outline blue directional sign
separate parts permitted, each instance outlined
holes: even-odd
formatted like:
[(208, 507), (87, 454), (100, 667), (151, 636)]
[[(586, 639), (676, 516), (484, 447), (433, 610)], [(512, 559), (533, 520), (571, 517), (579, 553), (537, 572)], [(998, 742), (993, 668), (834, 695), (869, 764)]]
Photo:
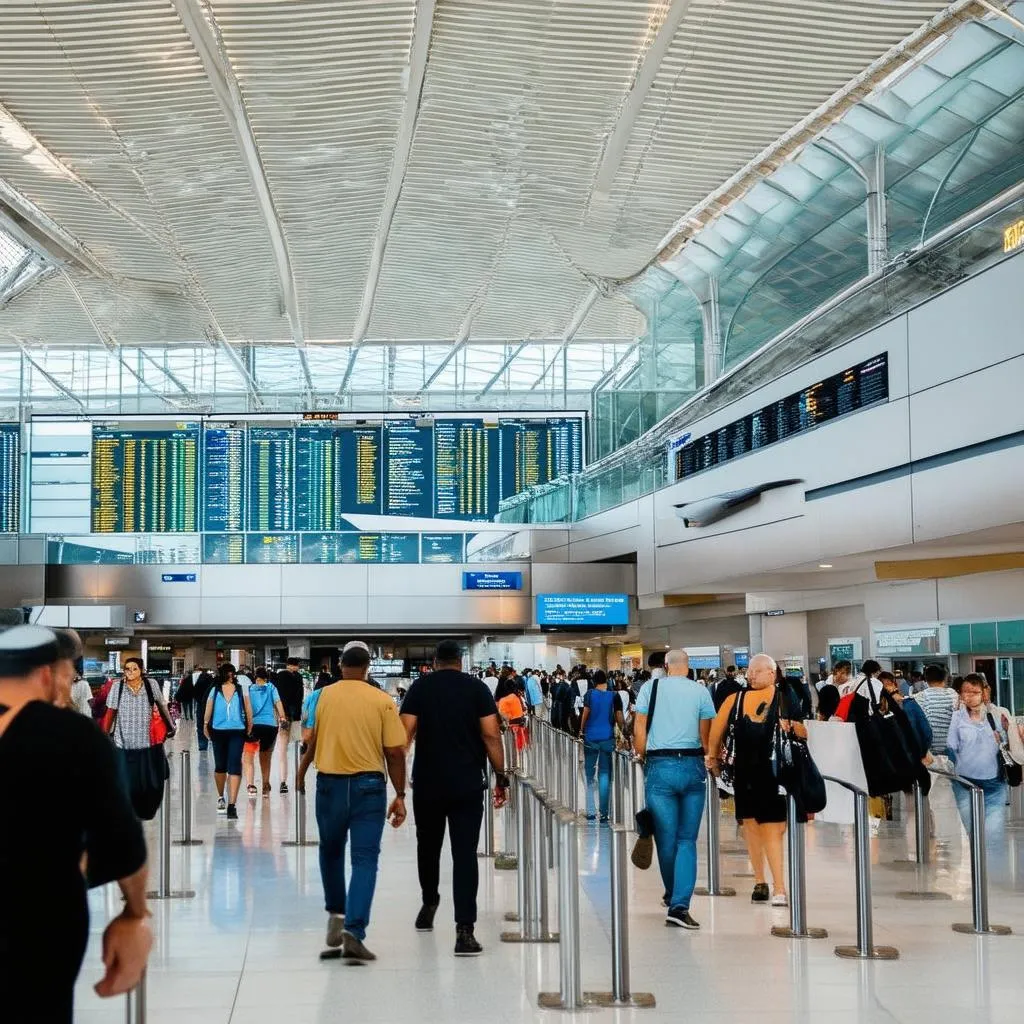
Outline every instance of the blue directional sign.
[(163, 573), (161, 577), (163, 583), (197, 583), (197, 573)]
[(522, 572), (463, 572), (463, 590), (517, 591), (522, 589)]

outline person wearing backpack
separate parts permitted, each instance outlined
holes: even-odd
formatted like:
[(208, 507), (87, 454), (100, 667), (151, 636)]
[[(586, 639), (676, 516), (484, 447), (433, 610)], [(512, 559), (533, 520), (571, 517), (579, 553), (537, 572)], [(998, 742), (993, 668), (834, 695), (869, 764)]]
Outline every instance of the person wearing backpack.
[[(243, 746), (247, 735), (251, 730), (253, 717), (248, 695), (243, 690), (236, 676), (235, 666), (224, 662), (218, 668), (217, 681), (208, 699), (204, 717), (204, 731), (213, 746), (215, 763), (215, 782), (218, 794), (217, 813), (225, 813), (229, 819), (237, 819), (236, 800), (241, 783)], [(228, 796), (225, 802), (225, 781), (228, 787)]]
[(586, 791), (586, 817), (589, 822), (595, 820), (594, 775), (596, 770), (601, 822), (608, 822), (609, 794), (612, 758), (615, 747), (615, 725), (624, 728), (624, 720), (616, 694), (608, 688), (607, 675), (598, 669), (593, 675), (591, 687), (584, 696), (581, 720), (581, 733), (584, 743), (584, 776)]

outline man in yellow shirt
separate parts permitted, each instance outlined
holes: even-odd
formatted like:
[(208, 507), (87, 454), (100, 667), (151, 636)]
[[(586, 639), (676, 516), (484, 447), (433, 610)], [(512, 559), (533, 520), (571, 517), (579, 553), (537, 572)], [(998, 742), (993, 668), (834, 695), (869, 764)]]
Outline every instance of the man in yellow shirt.
[[(370, 650), (364, 645), (349, 644), (342, 656), (342, 680), (322, 689), (314, 711), (308, 755), (317, 766), (316, 815), (320, 836), (320, 867), (328, 920), (326, 944), (331, 951), (340, 948), (342, 957), (366, 962), (377, 958), (364, 945), (376, 881), (382, 834), (386, 817), (396, 829), (405, 821), (406, 734), (393, 699), (366, 681), (370, 662)], [(345, 881), (345, 848), (350, 839), (352, 870), (347, 892)], [(387, 808), (385, 768), (397, 793)], [(308, 760), (304, 759), (296, 784), (303, 793)]]

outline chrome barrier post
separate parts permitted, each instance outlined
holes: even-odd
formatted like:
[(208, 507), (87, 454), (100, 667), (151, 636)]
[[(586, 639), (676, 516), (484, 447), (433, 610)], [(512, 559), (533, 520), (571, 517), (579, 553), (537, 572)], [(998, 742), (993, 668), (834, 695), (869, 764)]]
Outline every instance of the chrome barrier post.
[(956, 932), (965, 934), (1010, 935), (1013, 930), (1007, 926), (990, 924), (989, 917), (986, 844), (985, 839), (985, 793), (979, 786), (960, 781), (960, 785), (967, 785), (970, 790), (971, 805), (970, 822), (970, 857), (972, 892), (972, 923), (955, 923), (951, 928)]
[(806, 923), (806, 873), (804, 824), (798, 821), (796, 802), (790, 795), (787, 800), (788, 881), (789, 889), (790, 917), (790, 927), (775, 926), (770, 930), (773, 936), (787, 938), (825, 938), (828, 934), (826, 930), (818, 927), (808, 927)]
[(483, 795), (484, 803), (483, 844), (483, 850), (478, 853), (479, 857), (492, 858), (496, 856), (495, 841), (495, 821), (494, 804), (492, 790), (492, 769), (488, 763), (485, 770), (485, 787)]
[(580, 927), (578, 885), (578, 824), (575, 816), (564, 810), (558, 815), (559, 843), (559, 924), (560, 934), (559, 965), (560, 991), (539, 993), (538, 1004), (541, 1008), (574, 1010), (583, 1006), (579, 933)]
[(175, 846), (195, 846), (204, 844), (202, 840), (193, 838), (192, 784), (190, 751), (186, 749), (181, 751), (180, 760), (181, 767), (180, 776), (181, 838), (173, 841)]
[(501, 933), (501, 941), (512, 943), (540, 943), (557, 941), (558, 937), (547, 932), (547, 885), (544, 832), (540, 812), (540, 799), (531, 781), (517, 777), (519, 804), (519, 854), (517, 868), (517, 911), (505, 915), (506, 921), (519, 921), (520, 931)]
[[(518, 776), (509, 757), (508, 744), (505, 742), (506, 772), (511, 782), (503, 812), (503, 847), (501, 852), (496, 854), (494, 864), (496, 870), (517, 870), (519, 856), (518, 833), (519, 796), (517, 788)], [(505, 736), (509, 736), (508, 731)]]
[(165, 782), (164, 795), (160, 806), (159, 833), (160, 859), (158, 877), (158, 889), (147, 893), (148, 897), (157, 900), (194, 898), (195, 890), (171, 890), (171, 826), (170, 817), (171, 795), (171, 784), (169, 775)]
[(630, 991), (630, 976), (628, 914), (627, 844), (628, 830), (617, 822), (611, 826), (611, 866), (610, 873), (611, 895), (611, 936), (612, 992), (584, 992), (583, 997), (584, 1004), (608, 1007), (627, 1006), (638, 1008), (653, 1008), (657, 1004), (652, 992), (634, 993)]
[(306, 793), (298, 788), (299, 769), (301, 761), (301, 744), (297, 742), (294, 745), (294, 772), (295, 788), (293, 796), (294, 802), (295, 834), (296, 838), (292, 840), (286, 840), (282, 842), (282, 847), (311, 847), (319, 845), (318, 840), (307, 840), (307, 816)]
[(841, 945), (835, 947), (836, 957), (852, 959), (878, 959), (893, 960), (899, 957), (898, 949), (890, 946), (875, 946), (873, 940), (872, 904), (870, 870), (870, 838), (868, 814), (868, 793), (840, 780), (825, 776), (827, 780), (838, 783), (854, 793), (854, 822), (856, 866), (857, 932), (857, 946)]
[(926, 864), (929, 860), (929, 820), (927, 796), (923, 792), (919, 783), (915, 782), (913, 789), (914, 810), (915, 818), (915, 863), (920, 864)]
[(718, 791), (715, 778), (709, 771), (706, 776), (706, 807), (705, 812), (707, 859), (707, 887), (697, 887), (694, 891), (697, 895), (731, 897), (736, 895), (736, 889), (721, 885), (720, 828), (720, 811)]
[(1013, 831), (1024, 830), (1024, 785), (1014, 787), (1010, 787), (1010, 809), (1007, 817), (1006, 828)]
[[(613, 825), (620, 823), (620, 811), (619, 778), (620, 774), (617, 756), (613, 750), (611, 755), (610, 766), (608, 814), (609, 822)], [(598, 762), (598, 791), (600, 786), (600, 766)], [(591, 780), (587, 778), (588, 788)]]
[(126, 1007), (125, 1020), (126, 1024), (145, 1024), (147, 1017), (146, 983), (147, 979), (146, 971), (144, 970), (135, 989), (129, 990), (126, 994)]

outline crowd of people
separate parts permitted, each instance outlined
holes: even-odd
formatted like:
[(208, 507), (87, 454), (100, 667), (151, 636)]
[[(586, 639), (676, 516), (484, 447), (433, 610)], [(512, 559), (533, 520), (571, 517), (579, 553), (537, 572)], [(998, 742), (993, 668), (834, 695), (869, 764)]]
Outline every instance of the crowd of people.
[[(530, 742), (530, 719), (542, 719), (580, 739), (588, 821), (607, 822), (612, 756), (624, 749), (643, 763), (646, 831), (641, 828), (633, 862), (645, 868), (657, 853), (667, 926), (699, 929), (690, 909), (697, 875), (697, 842), (711, 774), (732, 802), (753, 870), (752, 902), (788, 906), (783, 848), (788, 808), (776, 761), (780, 735), (803, 741), (808, 719), (854, 721), (871, 714), (899, 717), (913, 759), (964, 778), (984, 792), (987, 832), (1000, 828), (1013, 767), (1024, 764), (1024, 731), (1004, 708), (994, 704), (986, 677), (973, 673), (950, 682), (939, 665), (905, 679), (869, 660), (857, 672), (845, 661), (812, 687), (786, 677), (772, 658), (762, 653), (751, 659), (745, 675), (731, 665), (720, 678), (695, 678), (684, 650), (673, 650), (632, 672), (557, 667), (550, 672), (492, 664), (466, 674), (459, 642), (439, 643), (433, 664), (393, 697), (370, 678), (370, 647), (357, 639), (344, 646), (337, 671), (324, 670), (310, 686), (293, 660), (277, 673), (220, 663), (213, 673), (197, 666), (173, 691), (150, 677), (138, 658), (125, 658), (120, 676), (94, 693), (81, 676), (81, 645), (74, 632), (23, 626), (0, 633), (0, 777), (11, 782), (0, 795), (0, 812), (24, 828), (0, 832), (0, 869), (21, 882), (0, 905), (0, 983), (18, 977), (17, 996), (47, 1009), (38, 1019), (71, 1020), (72, 992), (87, 937), (86, 887), (117, 880), (126, 906), (105, 932), (102, 996), (127, 991), (137, 982), (151, 945), (145, 900), (146, 854), (140, 823), (155, 816), (168, 772), (164, 742), (175, 734), (177, 714), (195, 721), (201, 750), (211, 748), (219, 811), (234, 820), (244, 777), (249, 799), (270, 798), (274, 751), (280, 752), (281, 792), (286, 794), (290, 744), (303, 744), (294, 785), (303, 794), (309, 767), (316, 767), (315, 812), (320, 836), (319, 859), (327, 920), (324, 958), (376, 959), (366, 944), (385, 824), (399, 829), (407, 820), (407, 758), (410, 751), (420, 904), (412, 926), (430, 932), (440, 903), (440, 857), (447, 832), (453, 865), (454, 954), (474, 957), (483, 951), (477, 937), (478, 845), (486, 798), (501, 808), (509, 795), (502, 732), (510, 732), (518, 749)], [(71, 802), (59, 780), (84, 771), (90, 776), (89, 799)], [(969, 827), (969, 790), (954, 781), (953, 790), (965, 827)], [(50, 796), (44, 808), (31, 794), (42, 791)], [(46, 943), (45, 967), (34, 952)]]

